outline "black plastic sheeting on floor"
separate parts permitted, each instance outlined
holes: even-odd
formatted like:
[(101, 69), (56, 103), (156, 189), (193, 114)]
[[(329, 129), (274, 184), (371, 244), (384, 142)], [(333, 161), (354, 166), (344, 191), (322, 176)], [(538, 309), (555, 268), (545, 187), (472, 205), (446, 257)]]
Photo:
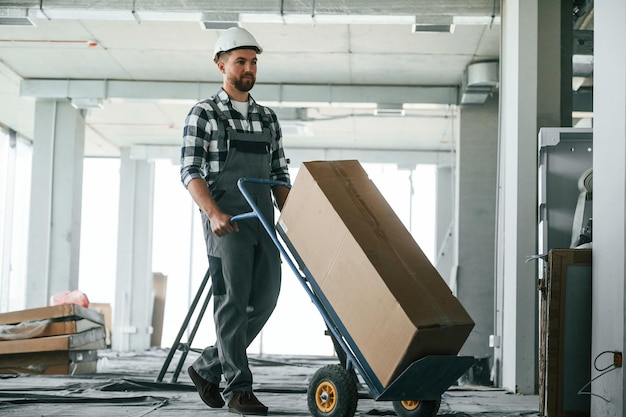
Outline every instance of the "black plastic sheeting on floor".
[[(166, 350), (158, 349), (136, 353), (117, 353), (109, 351), (99, 352), (98, 374), (68, 376), (12, 375), (0, 376), (0, 414), (4, 417), (60, 416), (67, 417), (116, 417), (122, 415), (126, 417), (177, 417), (211, 413), (212, 417), (232, 417), (227, 408), (209, 409), (200, 399), (185, 370), (197, 355), (189, 355), (176, 382), (155, 382), (167, 354)], [(302, 417), (310, 415), (307, 403), (307, 388), (312, 375), (325, 365), (338, 362), (335, 357), (265, 357), (251, 357), (250, 362), (255, 380), (254, 389), (258, 396), (270, 409), (269, 415), (285, 417)], [(438, 417), (538, 417), (538, 396), (520, 396), (490, 387), (452, 387), (442, 395)], [(365, 384), (360, 384), (358, 406), (355, 416), (395, 416), (391, 401), (372, 401)], [(166, 376), (172, 378), (171, 370)]]

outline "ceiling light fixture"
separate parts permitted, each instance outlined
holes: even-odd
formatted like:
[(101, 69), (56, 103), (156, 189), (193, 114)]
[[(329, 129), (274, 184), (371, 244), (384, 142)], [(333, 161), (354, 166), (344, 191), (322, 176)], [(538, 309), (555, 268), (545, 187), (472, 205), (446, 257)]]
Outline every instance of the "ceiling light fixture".
[(0, 26), (20, 26), (24, 27), (31, 26), (36, 26), (33, 22), (28, 15), (28, 9), (22, 9), (0, 8)]
[(412, 32), (415, 33), (454, 33), (455, 25), (453, 24), (444, 24), (440, 25), (430, 24), (413, 24), (412, 28)]
[(240, 26), (239, 22), (235, 21), (206, 21), (202, 20), (204, 21), (200, 21), (201, 28), (204, 30), (226, 30), (232, 27), (238, 27)]
[(71, 98), (71, 104), (73, 108), (80, 109), (86, 109), (103, 108), (103, 103), (102, 99), (96, 98)]
[(414, 24), (412, 26), (412, 33), (453, 33), (455, 26), (453, 16), (426, 15), (428, 16), (416, 16)]
[(374, 111), (374, 116), (393, 116), (400, 117), (405, 115), (405, 111), (402, 103), (379, 103)]
[(200, 23), (202, 30), (224, 30), (228, 29), (232, 27), (239, 27), (239, 14), (226, 12), (222, 13), (209, 13), (205, 12), (201, 14)]

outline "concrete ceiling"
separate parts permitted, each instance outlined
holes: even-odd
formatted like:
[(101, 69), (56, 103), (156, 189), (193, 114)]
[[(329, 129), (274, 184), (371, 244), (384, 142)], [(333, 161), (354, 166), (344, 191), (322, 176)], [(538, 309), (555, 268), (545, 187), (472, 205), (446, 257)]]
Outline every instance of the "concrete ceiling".
[[(450, 151), (454, 146), (455, 122), (466, 68), (472, 63), (498, 60), (500, 43), (499, 0), (400, 1), (242, 1), (172, 1), (112, 0), (106, 1), (68, 0), (0, 1), (0, 21), (30, 21), (33, 25), (19, 26), (0, 25), (0, 123), (33, 140), (35, 99), (65, 98), (100, 103), (102, 107), (87, 112), (86, 155), (119, 156), (120, 147), (160, 146), (168, 149), (179, 146), (184, 119), (192, 103), (217, 91), (222, 79), (211, 59), (213, 45), (221, 30), (203, 28), (202, 23), (228, 25), (235, 21), (252, 32), (265, 50), (259, 57), (257, 84), (251, 93), (261, 103), (271, 105), (280, 116), (287, 148), (425, 151)], [(413, 32), (413, 24), (453, 24), (453, 32)], [(377, 104), (382, 109), (403, 110), (404, 115), (374, 115)]]

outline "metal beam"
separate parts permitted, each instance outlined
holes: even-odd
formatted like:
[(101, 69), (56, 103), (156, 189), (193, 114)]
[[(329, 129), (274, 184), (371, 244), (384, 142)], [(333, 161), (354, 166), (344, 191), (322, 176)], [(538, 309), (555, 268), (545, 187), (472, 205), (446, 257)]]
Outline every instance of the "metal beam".
[[(324, 160), (357, 159), (362, 162), (375, 163), (394, 163), (402, 167), (414, 167), (419, 164), (432, 164), (442, 167), (451, 165), (453, 161), (449, 151), (419, 151), (411, 150), (367, 149), (313, 148), (286, 147), (291, 166), (299, 166), (302, 162), (312, 160)], [(175, 164), (179, 163), (180, 155), (180, 146), (164, 145), (134, 145), (129, 148), (129, 159), (151, 161), (162, 159), (169, 159)]]
[[(378, 103), (394, 103), (456, 105), (458, 100), (458, 86), (410, 86), (388, 85), (362, 85), (278, 84), (260, 83), (255, 86), (254, 96), (257, 101), (279, 103), (283, 106), (305, 107), (307, 103), (317, 106), (326, 105), (350, 106), (371, 105)], [(220, 87), (221, 83), (199, 82), (167, 82), (155, 81), (56, 79), (25, 79), (20, 82), (20, 96), (41, 99), (80, 98), (152, 101), (165, 100), (200, 100), (210, 96)]]

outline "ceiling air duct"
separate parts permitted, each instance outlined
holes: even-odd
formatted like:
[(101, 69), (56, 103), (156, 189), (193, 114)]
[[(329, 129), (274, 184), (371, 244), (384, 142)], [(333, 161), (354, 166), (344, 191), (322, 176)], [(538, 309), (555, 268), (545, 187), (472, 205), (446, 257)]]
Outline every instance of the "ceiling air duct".
[(484, 104), (489, 96), (498, 89), (499, 83), (499, 65), (498, 61), (487, 61), (472, 63), (467, 66), (463, 74), (463, 79), (461, 91), (461, 97), (460, 101), (462, 105), (469, 104)]

